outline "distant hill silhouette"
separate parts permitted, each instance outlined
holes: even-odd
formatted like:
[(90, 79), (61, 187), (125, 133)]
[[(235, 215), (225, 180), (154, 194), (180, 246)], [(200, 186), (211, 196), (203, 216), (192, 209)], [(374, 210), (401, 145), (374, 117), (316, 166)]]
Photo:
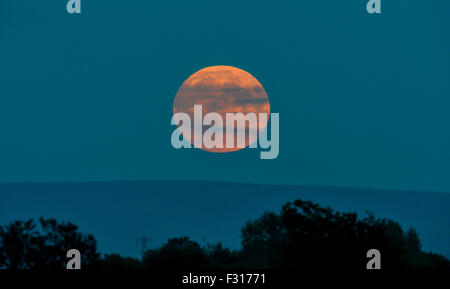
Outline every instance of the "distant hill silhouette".
[(6, 224), (18, 219), (38, 218), (42, 216), (72, 221), (77, 224), (82, 232), (93, 233), (99, 242), (99, 250), (103, 253), (119, 253), (124, 256), (137, 256), (136, 239), (144, 235), (154, 239), (151, 246), (160, 246), (169, 238), (185, 235), (201, 243), (203, 238), (210, 242), (222, 242), (226, 247), (235, 248), (240, 247), (240, 235), (242, 226), (246, 221), (258, 219), (265, 211), (279, 211), (284, 203), (300, 198), (313, 201), (323, 206), (328, 206), (337, 210), (364, 213), (367, 209), (380, 218), (389, 218), (399, 222), (406, 229), (411, 226), (416, 229), (421, 239), (423, 250), (435, 252), (450, 257), (450, 194), (445, 193), (323, 187), (264, 185), (220, 182), (185, 181), (120, 181), (114, 182), (59, 183), (34, 183), (0, 184), (0, 224)]

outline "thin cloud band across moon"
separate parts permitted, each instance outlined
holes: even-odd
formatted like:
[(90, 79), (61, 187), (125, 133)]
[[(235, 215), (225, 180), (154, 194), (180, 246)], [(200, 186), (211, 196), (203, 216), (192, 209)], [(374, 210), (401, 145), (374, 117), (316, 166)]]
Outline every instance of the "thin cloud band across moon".
[[(232, 152), (246, 148), (261, 148), (265, 150), (260, 153), (260, 159), (272, 159), (277, 158), (279, 151), (279, 113), (270, 113), (270, 104), (266, 91), (258, 80), (249, 73), (241, 69), (230, 66), (210, 66), (197, 71), (184, 81), (176, 94), (173, 106), (173, 116), (170, 124), (178, 126), (172, 133), (171, 141), (173, 148), (198, 148), (209, 152), (218, 153)], [(270, 141), (267, 133), (270, 116)]]

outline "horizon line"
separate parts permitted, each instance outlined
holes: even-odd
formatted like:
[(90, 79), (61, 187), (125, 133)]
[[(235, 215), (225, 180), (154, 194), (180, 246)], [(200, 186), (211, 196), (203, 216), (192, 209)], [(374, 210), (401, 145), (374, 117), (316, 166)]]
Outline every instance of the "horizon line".
[(121, 179), (117, 180), (97, 180), (75, 181), (33, 181), (11, 182), (0, 182), (0, 186), (7, 185), (34, 185), (57, 184), (77, 184), (110, 183), (121, 183), (134, 182), (138, 183), (153, 182), (169, 182), (214, 183), (242, 185), (285, 187), (313, 188), (322, 189), (343, 189), (357, 191), (382, 191), (386, 192), (391, 191), (400, 192), (431, 193), (450, 194), (450, 192), (443, 191), (425, 190), (392, 189), (390, 188), (376, 188), (353, 186), (324, 185), (295, 184), (275, 184), (261, 183), (245, 182), (233, 181), (211, 180), (202, 180), (180, 179)]

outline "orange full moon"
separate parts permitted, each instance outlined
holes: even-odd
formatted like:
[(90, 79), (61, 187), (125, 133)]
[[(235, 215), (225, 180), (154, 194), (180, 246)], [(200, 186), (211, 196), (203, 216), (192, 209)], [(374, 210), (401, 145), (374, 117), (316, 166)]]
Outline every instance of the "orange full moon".
[[(244, 114), (252, 112), (256, 114), (263, 113), (270, 115), (270, 105), (267, 94), (262, 86), (257, 79), (247, 72), (241, 69), (229, 66), (210, 66), (202, 69), (194, 73), (185, 81), (179, 89), (175, 97), (173, 108), (174, 114), (181, 112), (188, 113), (193, 121), (194, 117), (194, 105), (202, 105), (203, 115), (212, 112), (218, 113), (225, 119), (225, 113), (236, 113), (240, 112)], [(232, 148), (225, 148), (226, 130), (226, 126), (224, 123), (224, 132), (223, 136), (224, 142), (223, 148), (209, 148), (201, 147), (201, 149), (212, 152), (228, 152), (240, 150), (236, 145)], [(202, 136), (194, 136), (192, 132), (191, 135), (184, 135), (182, 136), (193, 145), (193, 138)], [(248, 138), (250, 134), (246, 133), (245, 147), (257, 140)], [(267, 121), (261, 124), (258, 120), (258, 129), (264, 129), (267, 125)], [(204, 126), (203, 131), (210, 126)], [(248, 124), (246, 124), (246, 130), (248, 130)]]

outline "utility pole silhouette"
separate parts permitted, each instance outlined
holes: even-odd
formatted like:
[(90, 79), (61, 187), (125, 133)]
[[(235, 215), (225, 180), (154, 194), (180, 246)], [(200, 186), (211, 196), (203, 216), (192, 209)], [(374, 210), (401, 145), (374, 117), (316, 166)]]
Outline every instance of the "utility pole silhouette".
[(144, 256), (148, 249), (147, 249), (148, 247), (147, 246), (148, 242), (152, 243), (152, 239), (145, 236), (141, 237), (143, 238), (137, 239), (136, 240), (136, 246), (139, 246), (139, 242), (141, 249), (136, 251), (141, 254), (141, 260), (143, 260)]

